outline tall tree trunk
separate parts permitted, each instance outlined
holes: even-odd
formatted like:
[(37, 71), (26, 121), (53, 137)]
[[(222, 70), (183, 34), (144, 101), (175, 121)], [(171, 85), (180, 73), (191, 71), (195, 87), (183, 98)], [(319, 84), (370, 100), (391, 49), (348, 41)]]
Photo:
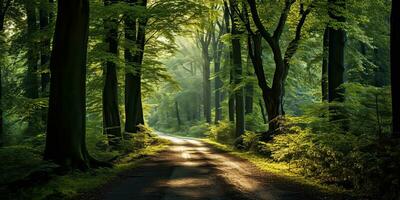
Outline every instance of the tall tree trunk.
[(203, 60), (204, 64), (203, 69), (203, 92), (204, 116), (206, 120), (207, 123), (211, 123), (211, 89), (210, 70), (210, 60), (209, 56), (208, 47), (206, 48), (203, 47)]
[[(254, 113), (253, 112), (253, 102), (254, 90), (254, 86), (252, 82), (247, 82), (245, 88), (245, 113), (246, 115)], [(247, 59), (246, 75), (250, 81), (252, 78), (253, 74), (251, 70), (251, 63), (250, 54)]]
[[(240, 39), (239, 35), (242, 33), (237, 26), (238, 18), (236, 13), (232, 8), (231, 12), (232, 34), (232, 45), (233, 57), (234, 79), (235, 87), (239, 86), (243, 81), (242, 56), (241, 53), (241, 48)], [(243, 135), (245, 130), (245, 120), (244, 89), (245, 88), (241, 87), (235, 91), (235, 99), (236, 103), (235, 107), (236, 115), (236, 137)], [(236, 0), (230, 0), (231, 7), (237, 4)]]
[(199, 35), (199, 39), (202, 52), (203, 64), (203, 101), (204, 111), (203, 109), (205, 119), (207, 123), (211, 123), (211, 88), (210, 71), (211, 73), (210, 65), (211, 59), (209, 53), (209, 48), (211, 41), (212, 35), (212, 31), (214, 30), (206, 30), (206, 32), (201, 35)]
[[(230, 70), (229, 71), (229, 85), (233, 85), (234, 80), (233, 79), (233, 66), (232, 68), (233, 60), (233, 56), (232, 47), (228, 47), (228, 52), (230, 53), (226, 53), (226, 60), (229, 60), (229, 62), (225, 62), (225, 67)], [(228, 115), (230, 123), (235, 121), (235, 100), (233, 92), (229, 91), (228, 96)], [(226, 33), (231, 33), (230, 12), (228, 2), (224, 0), (224, 19), (225, 23)]]
[(179, 107), (178, 101), (175, 101), (175, 106), (176, 116), (177, 120), (178, 128), (180, 128), (182, 124), (180, 116)]
[[(338, 28), (328, 27), (329, 33), (329, 46), (328, 69), (328, 101), (331, 102), (337, 101), (338, 102), (344, 102), (344, 90), (340, 87), (344, 83), (344, 79), (345, 65), (344, 67), (346, 33), (343, 28)], [(331, 112), (330, 120), (334, 121), (343, 119), (342, 111), (336, 106), (330, 106), (330, 114)], [(329, 14), (331, 18), (339, 22), (344, 22), (345, 20), (343, 14), (339, 14), (334, 10), (330, 10)], [(343, 9), (345, 8), (345, 0), (329, 0), (330, 6), (332, 8), (339, 7)], [(345, 128), (345, 124), (342, 124), (343, 128)]]
[[(42, 35), (41, 39), (40, 50), (40, 66), (41, 76), (40, 80), (41, 84), (41, 97), (45, 98), (49, 98), (49, 89), (50, 77), (49, 64), (51, 47), (50, 30), (50, 20), (54, 17), (53, 8), (53, 4), (54, 4), (53, 0), (40, 0), (39, 18), (40, 22), (40, 30)], [(42, 122), (47, 125), (47, 115), (48, 109), (43, 107), (42, 114)]]
[[(224, 30), (220, 30), (221, 32), (217, 38), (214, 32), (212, 42), (213, 43), (214, 71), (216, 77), (215, 80), (215, 119), (214, 123), (217, 124), (221, 119), (222, 121), (222, 110), (221, 103), (222, 97), (221, 90), (223, 86), (223, 83), (220, 77), (221, 63), (222, 52), (223, 48), (223, 44), (220, 37), (221, 36), (223, 32), (222, 31)], [(224, 27), (219, 27), (222, 28)]]
[[(129, 67), (126, 69), (125, 84), (125, 109), (126, 117), (125, 128), (125, 132), (130, 133), (137, 133), (139, 129), (138, 125), (144, 124), (143, 110), (141, 92), (141, 70), (143, 59), (145, 44), (145, 37), (147, 21), (146, 17), (139, 18), (139, 23), (138, 30), (136, 30), (137, 23), (136, 21), (137, 19), (132, 16), (127, 16), (125, 20), (125, 38), (135, 44), (137, 48), (136, 52), (132, 53), (129, 48), (125, 50), (125, 57), (126, 63)], [(148, 1), (144, 0), (139, 2), (141, 6), (146, 7)], [(134, 0), (130, 2), (132, 3), (138, 2)]]
[(328, 65), (329, 47), (329, 30), (327, 27), (324, 32), (323, 41), (323, 56), (322, 61), (323, 59), (322, 66), (321, 86), (322, 94), (322, 101), (328, 101)]
[[(4, 144), (4, 130), (3, 110), (3, 105), (2, 107), (3, 100), (2, 95), (3, 90), (2, 85), (2, 74), (4, 54), (1, 54), (0, 57), (0, 146), (1, 148)], [(5, 0), (7, 1), (1, 0), (0, 1), (0, 49), (1, 47), (0, 51), (4, 52), (5, 51), (4, 47), (5, 43), (6, 42), (2, 40), (4, 32), (4, 22), (6, 13), (10, 4), (11, 0)]]
[[(35, 39), (33, 39), (28, 42), (27, 63), (28, 68), (25, 77), (24, 81), (25, 93), (25, 97), (31, 99), (35, 99), (39, 98), (39, 88), (38, 73), (39, 49), (37, 48), (37, 44)], [(27, 33), (28, 37), (34, 37), (38, 30), (37, 20), (36, 13), (36, 6), (34, 1), (25, 1), (25, 5), (27, 16)], [(28, 118), (28, 125), (27, 134), (32, 135), (39, 133), (39, 125), (38, 114), (36, 110), (32, 112)]]
[(86, 119), (85, 109), (86, 105), (86, 68), (89, 14), (89, 0), (58, 0), (58, 12), (55, 32), (54, 43), (50, 64), (51, 76), (50, 95), (48, 121), (45, 152), (44, 155), (45, 160), (50, 160), (64, 167), (69, 168), (85, 169), (98, 163), (93, 158), (89, 156), (86, 145), (85, 129)]
[(393, 137), (400, 138), (400, 78), (396, 76), (400, 75), (400, 59), (398, 55), (400, 51), (400, 2), (396, 0), (392, 1), (391, 27), (391, 78), (392, 84), (391, 82), (392, 90), (392, 108), (393, 118), (392, 122), (393, 126)]
[[(117, 146), (119, 144), (122, 137), (121, 132), (120, 115), (119, 110), (118, 91), (117, 68), (117, 64), (111, 60), (106, 62), (105, 76), (105, 80), (103, 92), (103, 133), (107, 135), (109, 144), (113, 147)], [(118, 54), (118, 20), (111, 17), (110, 19), (105, 19), (106, 41), (108, 44), (108, 52), (117, 58)], [(105, 0), (104, 4), (107, 6), (111, 5), (117, 2), (116, 0), (111, 1)]]
[(259, 103), (260, 111), (262, 115), (262, 117), (264, 124), (267, 124), (267, 120), (263, 104), (263, 102), (260, 98), (259, 101)]
[(40, 25), (40, 29), (43, 35), (41, 41), (40, 57), (41, 75), (41, 96), (44, 97), (48, 97), (49, 90), (48, 89), (50, 78), (49, 67), (48, 67), (50, 56), (50, 34), (49, 29), (50, 17), (50, 13), (52, 13), (53, 12), (49, 10), (53, 7), (50, 5), (54, 3), (50, 0), (51, 1), (45, 0), (40, 0), (40, 8), (39, 13)]

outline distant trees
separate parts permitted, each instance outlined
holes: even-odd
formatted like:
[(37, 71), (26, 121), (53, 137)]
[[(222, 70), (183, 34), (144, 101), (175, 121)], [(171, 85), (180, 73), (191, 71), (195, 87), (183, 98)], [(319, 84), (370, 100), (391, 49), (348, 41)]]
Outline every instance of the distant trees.
[(393, 127), (393, 136), (396, 138), (400, 138), (400, 78), (398, 77), (400, 73), (400, 59), (399, 55), (400, 49), (400, 2), (396, 0), (392, 1), (391, 25), (391, 76), (392, 84), (391, 82), (392, 90), (392, 113), (393, 117), (392, 121)]
[(44, 158), (67, 168), (73, 168), (84, 169), (96, 163), (90, 156), (86, 146), (85, 127), (86, 117), (85, 113), (86, 107), (85, 100), (86, 86), (86, 66), (88, 35), (89, 15), (89, 0), (58, 0), (58, 11), (54, 41), (54, 45), (50, 61), (51, 79), (48, 122)]

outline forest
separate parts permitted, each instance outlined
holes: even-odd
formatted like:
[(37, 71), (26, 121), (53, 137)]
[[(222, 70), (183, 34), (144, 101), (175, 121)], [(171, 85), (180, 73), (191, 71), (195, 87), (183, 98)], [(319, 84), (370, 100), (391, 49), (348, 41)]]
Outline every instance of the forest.
[(0, 0), (0, 199), (8, 200), (29, 199), (141, 199), (145, 200), (168, 199), (233, 199), (292, 200), (333, 199), (400, 200), (400, 76), (400, 18), (400, 1), (392, 0)]

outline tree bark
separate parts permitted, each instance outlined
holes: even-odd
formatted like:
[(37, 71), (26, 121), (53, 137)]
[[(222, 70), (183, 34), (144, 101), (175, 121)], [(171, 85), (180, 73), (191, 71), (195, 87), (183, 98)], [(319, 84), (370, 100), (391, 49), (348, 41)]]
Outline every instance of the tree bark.
[[(235, 102), (234, 93), (230, 91), (228, 93), (228, 115), (230, 123), (235, 121)], [(232, 85), (234, 81), (233, 76), (233, 66), (232, 68), (233, 62), (233, 56), (232, 47), (228, 47), (229, 49), (226, 58), (230, 62), (226, 62), (226, 66), (225, 67), (229, 69), (229, 84)], [(226, 27), (226, 33), (232, 33), (231, 28), (230, 18), (230, 14), (228, 2), (224, 0), (224, 19)]]
[[(126, 16), (125, 23), (125, 38), (135, 44), (138, 50), (136, 52), (132, 52), (129, 48), (125, 50), (125, 57), (126, 63), (129, 67), (126, 72), (125, 81), (125, 115), (126, 113), (125, 132), (128, 133), (137, 133), (139, 129), (138, 125), (144, 124), (143, 108), (142, 104), (141, 89), (141, 69), (143, 61), (144, 52), (147, 21), (147, 17), (142, 17), (138, 19), (139, 23), (138, 30), (136, 30), (137, 23), (136, 21), (137, 19), (131, 16)], [(140, 6), (146, 7), (148, 1), (144, 0), (140, 2)], [(130, 3), (135, 3), (138, 1), (130, 1)]]
[(220, 27), (220, 33), (217, 38), (214, 32), (213, 35), (212, 41), (213, 45), (213, 49), (214, 65), (215, 83), (215, 119), (214, 124), (218, 124), (221, 119), (222, 121), (222, 109), (221, 105), (222, 97), (221, 91), (223, 86), (223, 83), (220, 77), (221, 63), (222, 52), (223, 48), (223, 44), (220, 37), (224, 34), (224, 30), (221, 29), (224, 27)]
[(400, 138), (400, 81), (399, 77), (397, 77), (400, 73), (400, 59), (398, 54), (400, 51), (400, 2), (396, 0), (392, 1), (391, 25), (391, 76), (392, 84), (391, 82), (392, 90), (392, 113), (393, 117), (392, 121), (393, 137), (396, 138)]
[[(344, 101), (343, 90), (339, 88), (344, 82), (344, 73), (345, 69), (344, 62), (344, 55), (345, 47), (346, 33), (344, 29), (340, 28), (336, 29), (332, 27), (328, 27), (329, 35), (329, 46), (328, 69), (328, 82), (329, 84), (328, 89), (329, 95), (328, 93), (328, 98), (329, 102), (337, 101), (342, 102)], [(344, 0), (329, 0), (331, 7), (335, 6), (339, 7), (344, 8)], [(332, 11), (328, 11), (331, 18), (340, 22), (344, 22), (344, 16), (339, 16)]]
[[(112, 61), (108, 61), (105, 63), (106, 67), (104, 74), (105, 74), (105, 81), (103, 91), (103, 133), (107, 135), (108, 139), (109, 145), (113, 147), (117, 146), (119, 144), (122, 137), (121, 132), (120, 115), (119, 110), (118, 91), (117, 68), (117, 64)], [(111, 18), (105, 20), (106, 40), (108, 44), (108, 53), (109, 53), (116, 57), (118, 56), (118, 30), (117, 19)], [(111, 1), (105, 0), (104, 5), (108, 6), (118, 1), (113, 0)]]
[[(238, 17), (235, 11), (231, 10), (232, 35), (232, 45), (233, 57), (234, 79), (235, 87), (239, 86), (243, 81), (242, 57), (241, 52), (241, 48), (240, 39), (239, 35), (242, 33), (237, 26)], [(236, 89), (235, 94), (235, 98), (236, 106), (235, 104), (236, 118), (236, 137), (239, 137), (244, 134), (245, 130), (245, 114), (244, 89), (245, 88), (241, 87)], [(230, 6), (232, 7), (237, 4), (236, 0), (230, 0)]]
[[(254, 86), (252, 82), (247, 82), (245, 88), (245, 114), (248, 115), (253, 113), (253, 102), (254, 90)], [(253, 74), (251, 71), (251, 64), (250, 54), (247, 59), (246, 76), (249, 78), (247, 79), (252, 79)]]
[[(328, 69), (328, 102), (344, 102), (345, 99), (344, 94), (344, 88), (341, 87), (344, 82), (345, 64), (345, 52), (346, 34), (345, 30), (341, 27), (337, 28), (332, 27), (328, 27), (329, 33), (329, 46)], [(335, 105), (329, 105), (329, 121), (336, 121), (340, 120), (340, 125), (343, 130), (348, 130), (347, 124), (344, 120), (344, 110), (339, 107)], [(342, 23), (345, 22), (345, 18), (342, 13), (338, 13), (336, 9), (334, 9), (329, 10), (329, 15), (332, 19)], [(345, 9), (345, 0), (329, 0), (330, 8), (337, 8)]]
[(51, 56), (50, 66), (51, 74), (50, 95), (48, 121), (44, 159), (52, 161), (66, 168), (84, 169), (98, 164), (93, 158), (89, 156), (86, 145), (86, 135), (85, 131), (86, 113), (85, 109), (86, 105), (86, 68), (89, 14), (89, 0), (59, 0), (53, 50)]
[[(5, 16), (11, 2), (11, 0), (9, 0), (3, 1), (5, 0), (0, 0), (0, 38), (3, 38), (4, 30), (4, 26)], [(0, 146), (1, 148), (4, 144), (5, 143), (4, 138), (3, 125), (4, 127), (3, 116), (3, 107), (4, 106), (0, 106)], [(3, 90), (2, 85), (2, 73), (3, 65), (1, 65), (0, 68), (0, 105), (2, 105), (3, 100), (2, 95)], [(1, 51), (5, 51), (3, 50), (5, 41), (0, 40), (0, 45)], [(3, 64), (3, 53), (1, 57), (0, 55), (0, 64)]]
[(329, 47), (329, 30), (327, 27), (324, 32), (323, 41), (323, 56), (322, 61), (323, 59), (322, 66), (321, 86), (322, 94), (322, 101), (328, 101), (328, 65)]
[(267, 120), (263, 104), (263, 102), (260, 98), (259, 100), (259, 105), (262, 116), (262, 117), (264, 124), (267, 124)]
[(204, 111), (203, 109), (205, 119), (207, 123), (211, 123), (211, 88), (210, 71), (211, 73), (210, 65), (211, 59), (209, 53), (209, 48), (211, 41), (212, 35), (212, 31), (214, 30), (206, 30), (206, 33), (199, 35), (199, 39), (201, 47), (202, 52), (203, 64), (203, 101)]
[(41, 71), (41, 96), (44, 97), (48, 97), (49, 93), (49, 89), (48, 88), (50, 80), (50, 76), (48, 64), (49, 64), (50, 54), (50, 45), (51, 45), (49, 32), (50, 14), (53, 11), (50, 11), (51, 7), (52, 1), (44, 0), (40, 0), (39, 21), (40, 19), (40, 29), (44, 35), (41, 40), (40, 59)]
[[(35, 99), (39, 98), (39, 90), (38, 69), (39, 53), (38, 55), (39, 50), (34, 38), (27, 43), (28, 47), (27, 58), (27, 66), (28, 68), (25, 77), (24, 81), (25, 93), (25, 97), (31, 99)], [(38, 30), (38, 27), (36, 14), (36, 7), (35, 2), (31, 1), (25, 1), (25, 7), (27, 15), (27, 33), (28, 37), (34, 37)], [(32, 112), (28, 118), (28, 127), (26, 131), (28, 135), (34, 135), (40, 132), (39, 127), (39, 114), (36, 110)]]
[(177, 120), (178, 128), (180, 128), (182, 124), (180, 116), (179, 107), (178, 101), (175, 101), (175, 105), (176, 115)]

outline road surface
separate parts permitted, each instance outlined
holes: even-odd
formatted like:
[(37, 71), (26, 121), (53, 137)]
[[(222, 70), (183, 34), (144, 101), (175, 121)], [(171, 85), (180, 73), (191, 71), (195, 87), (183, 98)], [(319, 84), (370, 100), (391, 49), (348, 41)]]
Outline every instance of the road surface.
[(169, 149), (153, 157), (146, 161), (137, 168), (122, 175), (121, 179), (108, 185), (92, 199), (119, 200), (199, 200), (207, 199), (212, 200), (244, 200), (248, 199), (271, 200), (302, 200), (325, 199), (340, 199), (329, 197), (309, 187), (297, 184), (280, 177), (260, 171), (252, 164), (244, 160), (220, 151), (198, 140), (188, 138), (168, 136), (163, 135), (162, 137), (169, 139), (172, 143)]

